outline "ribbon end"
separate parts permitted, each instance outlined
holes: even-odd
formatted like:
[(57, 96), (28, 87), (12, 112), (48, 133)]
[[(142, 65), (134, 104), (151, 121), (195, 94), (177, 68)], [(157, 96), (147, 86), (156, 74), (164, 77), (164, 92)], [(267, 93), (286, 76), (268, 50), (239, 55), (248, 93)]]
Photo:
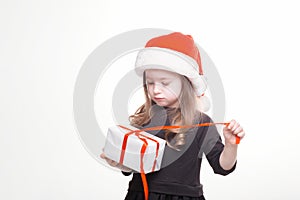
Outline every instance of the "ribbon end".
[(240, 144), (240, 137), (238, 136), (236, 136), (236, 144)]

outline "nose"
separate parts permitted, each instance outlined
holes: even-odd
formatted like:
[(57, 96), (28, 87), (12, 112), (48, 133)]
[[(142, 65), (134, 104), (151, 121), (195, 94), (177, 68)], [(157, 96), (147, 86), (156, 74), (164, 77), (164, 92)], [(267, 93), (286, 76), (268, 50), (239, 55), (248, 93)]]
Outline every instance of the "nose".
[(160, 84), (156, 83), (153, 85), (153, 93), (156, 94), (160, 93), (161, 92), (161, 88)]

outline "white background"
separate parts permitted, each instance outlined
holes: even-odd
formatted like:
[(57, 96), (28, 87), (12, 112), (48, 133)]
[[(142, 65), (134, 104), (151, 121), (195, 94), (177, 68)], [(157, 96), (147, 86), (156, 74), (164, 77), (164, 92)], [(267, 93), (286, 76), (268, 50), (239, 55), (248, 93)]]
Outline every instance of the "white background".
[(34, 0), (22, 1), (0, 1), (0, 192), (0, 199), (10, 200), (23, 199), (39, 200), (44, 199), (68, 200), (95, 199), (123, 199), (129, 179), (118, 172), (110, 169), (93, 159), (81, 144), (73, 119), (72, 101), (74, 85), (81, 66), (89, 54), (103, 42), (113, 36), (129, 30), (141, 28), (159, 28), (177, 31), (192, 35), (197, 42), (207, 52), (214, 62), (221, 76), (224, 85), (227, 103), (226, 119), (236, 118), (246, 130), (247, 135), (239, 147), (238, 166), (234, 173), (225, 177), (214, 175), (205, 161), (201, 172), (206, 198), (210, 200), (224, 199), (237, 200), (263, 199), (275, 200), (284, 199), (295, 200), (300, 198), (298, 180), (300, 175), (299, 152), (298, 148), (299, 132), (298, 119), (300, 98), (298, 94), (299, 76), (297, 72), (300, 65), (299, 56), (300, 36), (299, 23), (300, 14), (297, 1), (288, 0), (282, 1), (240, 1), (236, 0), (218, 1), (213, 0), (207, 1), (194, 0), (186, 1), (165, 0), (139, 1), (110, 0), (94, 1), (42, 1)]

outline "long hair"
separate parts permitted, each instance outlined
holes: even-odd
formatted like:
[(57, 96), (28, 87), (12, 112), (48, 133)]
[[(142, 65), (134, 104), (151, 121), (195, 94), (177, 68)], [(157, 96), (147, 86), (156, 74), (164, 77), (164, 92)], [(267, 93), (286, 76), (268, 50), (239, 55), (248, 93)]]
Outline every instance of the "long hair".
[[(169, 110), (168, 114), (170, 121), (170, 125), (193, 125), (197, 113), (196, 110), (196, 96), (194, 90), (191, 83), (188, 78), (180, 74), (181, 85), (182, 85), (180, 93), (178, 97), (179, 107)], [(148, 91), (146, 84), (145, 73), (144, 71), (143, 78), (143, 85), (145, 98), (146, 102), (136, 110), (136, 111), (133, 115), (129, 116), (129, 120), (132, 126), (140, 127), (150, 122), (151, 118), (153, 117), (153, 113), (151, 109), (155, 103), (151, 100)], [(166, 130), (165, 137), (167, 144), (172, 148), (178, 150), (185, 144), (185, 137), (187, 130), (183, 129), (174, 129), (170, 130)]]

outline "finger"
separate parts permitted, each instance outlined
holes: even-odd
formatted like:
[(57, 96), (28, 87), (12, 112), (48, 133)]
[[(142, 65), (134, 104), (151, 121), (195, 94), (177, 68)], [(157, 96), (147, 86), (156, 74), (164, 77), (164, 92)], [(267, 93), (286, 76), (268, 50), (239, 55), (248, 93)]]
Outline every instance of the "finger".
[(232, 133), (233, 132), (239, 127), (240, 127), (240, 124), (237, 122), (236, 121), (231, 129)]
[(116, 167), (117, 167), (119, 163), (118, 163), (114, 161), (112, 161), (111, 166)]
[(223, 131), (230, 132), (232, 133), (234, 128), (235, 128), (236, 124), (236, 121), (235, 120), (231, 120), (229, 124), (228, 125), (224, 127)]
[(119, 163), (110, 159), (109, 160), (109, 165), (111, 165), (113, 167), (117, 167)]
[(121, 166), (123, 166), (119, 163), (118, 162), (114, 162), (113, 167), (115, 167), (121, 169)]
[(238, 126), (233, 132), (233, 134), (237, 135), (238, 134), (243, 131), (243, 128), (240, 126)]
[(242, 138), (245, 136), (245, 132), (243, 131), (242, 131), (236, 135), (239, 137)]
[(234, 126), (236, 122), (235, 120), (231, 120), (228, 126), (226, 127), (230, 130), (232, 130), (232, 129)]
[(245, 132), (243, 131), (239, 133), (236, 135), (236, 144), (239, 144), (241, 139), (243, 139), (245, 135)]
[(104, 153), (101, 153), (100, 156), (102, 159), (105, 159), (106, 157)]
[(113, 162), (115, 162), (107, 157), (104, 158), (109, 165), (113, 165)]
[(231, 135), (232, 134), (232, 130), (226, 127), (224, 127), (223, 130), (223, 134), (227, 135)]

